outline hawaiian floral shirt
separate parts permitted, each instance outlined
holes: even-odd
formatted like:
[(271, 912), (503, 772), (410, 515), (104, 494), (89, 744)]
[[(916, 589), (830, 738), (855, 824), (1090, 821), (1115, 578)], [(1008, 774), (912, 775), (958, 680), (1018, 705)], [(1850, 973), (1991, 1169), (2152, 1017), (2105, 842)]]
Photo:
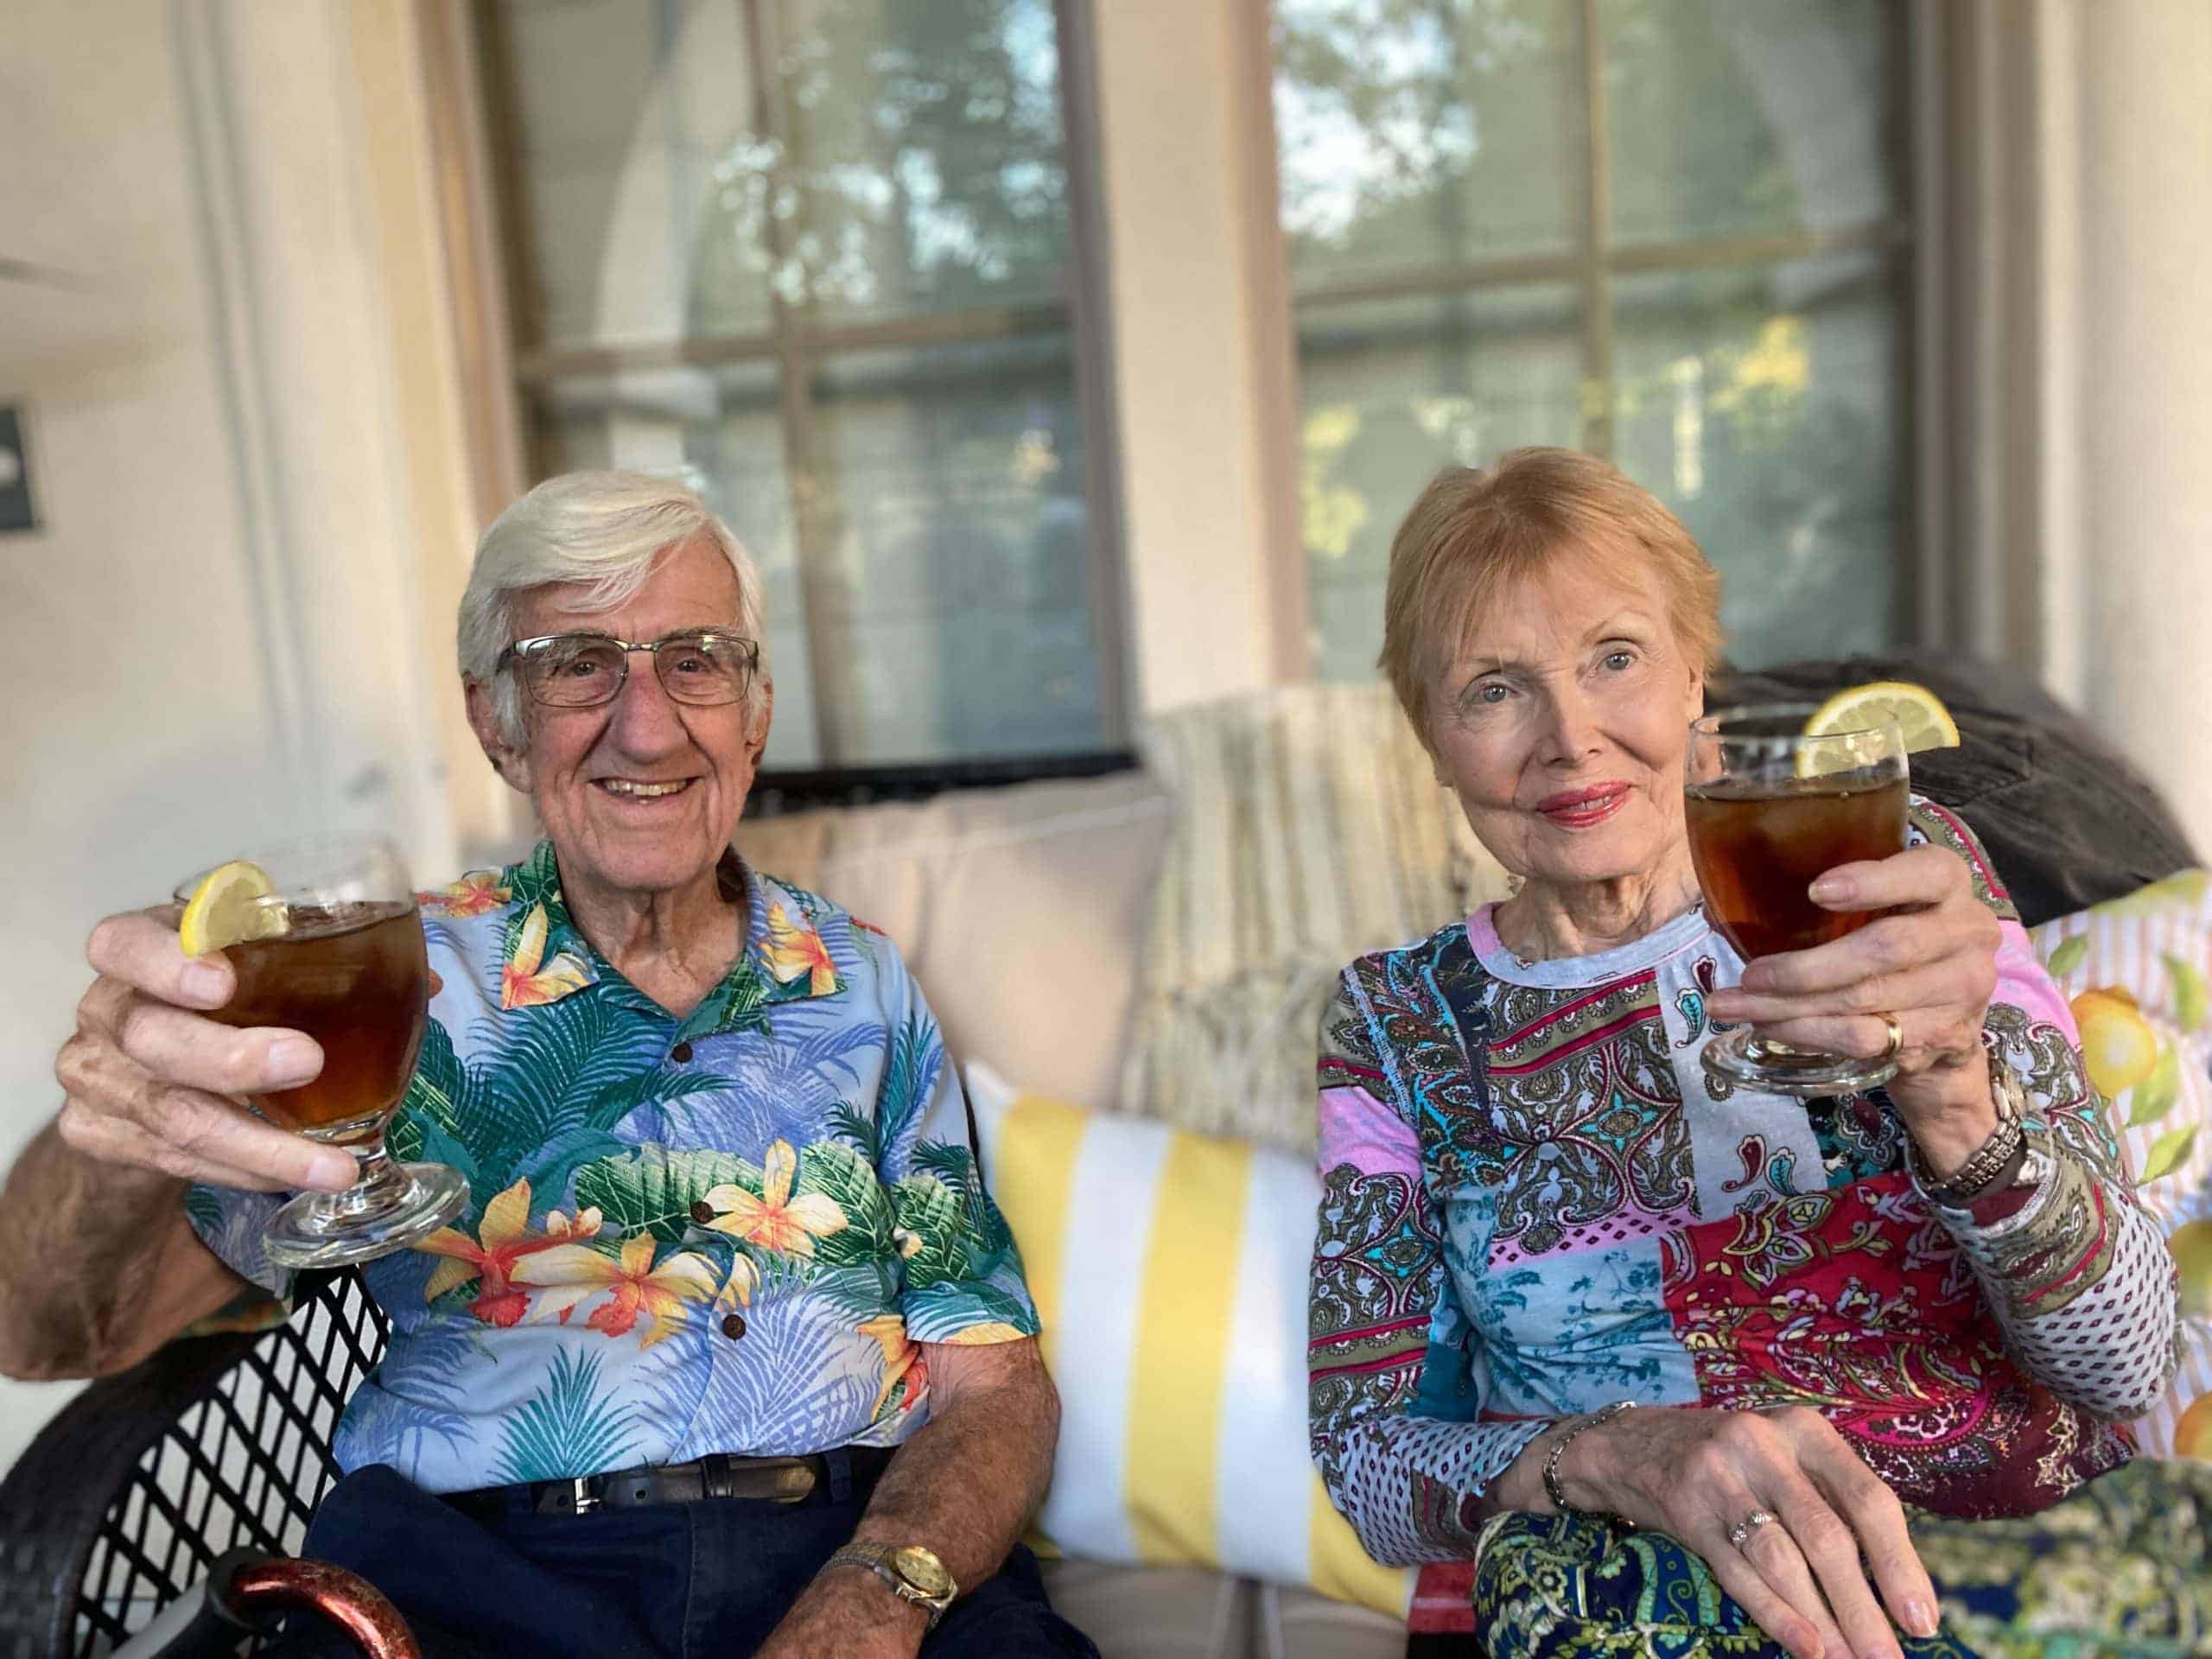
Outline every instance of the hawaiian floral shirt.
[[(774, 1455), (900, 1442), (927, 1418), (926, 1361), (916, 1344), (1013, 1341), (1039, 1329), (1013, 1238), (983, 1185), (970, 1143), (964, 1096), (928, 1006), (889, 939), (830, 903), (727, 861), (724, 884), (747, 894), (748, 938), (737, 964), (690, 1016), (679, 1021), (623, 978), (571, 923), (550, 842), (518, 866), (470, 875), (421, 902), (434, 980), (429, 1022), (416, 1073), (389, 1138), (397, 1156), (448, 1163), (467, 1177), (472, 1198), (454, 1225), (363, 1268), (369, 1289), (392, 1321), (386, 1357), (350, 1402), (334, 1440), (343, 1468), (386, 1463), (430, 1491), (575, 1476), (715, 1452)], [(289, 1288), (259, 1246), (276, 1197), (201, 1186), (187, 1197), (192, 1224), (224, 1262), (274, 1294)]]

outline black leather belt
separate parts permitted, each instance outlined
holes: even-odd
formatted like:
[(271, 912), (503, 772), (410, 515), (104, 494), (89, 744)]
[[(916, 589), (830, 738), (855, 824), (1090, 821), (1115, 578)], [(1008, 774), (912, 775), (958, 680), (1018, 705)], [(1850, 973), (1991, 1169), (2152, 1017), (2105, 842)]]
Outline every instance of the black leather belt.
[(681, 1464), (642, 1466), (582, 1478), (476, 1489), (444, 1495), (445, 1503), (480, 1522), (518, 1514), (580, 1515), (597, 1510), (732, 1498), (797, 1504), (825, 1490), (836, 1497), (846, 1495), (837, 1489), (870, 1486), (890, 1461), (894, 1447), (838, 1447), (828, 1452), (798, 1457), (754, 1458), (714, 1454)]

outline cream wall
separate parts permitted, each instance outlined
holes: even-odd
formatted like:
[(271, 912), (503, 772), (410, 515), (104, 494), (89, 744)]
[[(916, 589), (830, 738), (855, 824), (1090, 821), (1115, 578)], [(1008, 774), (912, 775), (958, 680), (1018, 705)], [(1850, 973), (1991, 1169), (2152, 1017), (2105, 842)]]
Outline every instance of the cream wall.
[[(402, 344), (397, 325), (426, 314), (406, 264), (386, 258), (391, 216), (422, 181), (371, 167), (362, 85), (379, 88), (378, 119), (405, 122), (412, 58), (391, 50), (404, 7), (301, 0), (13, 0), (0, 68), (0, 252), (77, 275), (68, 290), (0, 282), (0, 397), (24, 403), (43, 529), (0, 538), (0, 677), (10, 740), (0, 752), (0, 853), (9, 950), (0, 953), (0, 1159), (10, 1159), (57, 1103), (51, 1063), (86, 978), (81, 942), (102, 912), (161, 897), (175, 877), (257, 839), (328, 828), (388, 830), (429, 877), (457, 860), (439, 699), (451, 678), (449, 648), (423, 625), (431, 588), (418, 548), (469, 536), (466, 511), (410, 461), (410, 438), (439, 430), (442, 404), (422, 389), (419, 330)], [(60, 1390), (0, 1383), (0, 1468), (60, 1401)]]

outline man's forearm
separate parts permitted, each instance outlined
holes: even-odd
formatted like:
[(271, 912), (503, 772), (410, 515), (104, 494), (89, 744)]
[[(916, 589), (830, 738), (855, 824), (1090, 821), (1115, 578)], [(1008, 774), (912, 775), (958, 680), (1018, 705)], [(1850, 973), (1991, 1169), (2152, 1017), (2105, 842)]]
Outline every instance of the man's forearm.
[[(50, 1122), (20, 1155), (0, 1191), (0, 1373), (29, 1378), (84, 1377), (119, 1368), (220, 1303), (219, 1265), (192, 1240), (181, 1220), (182, 1181), (153, 1172), (100, 1162), (70, 1147)], [(194, 1252), (180, 1260), (180, 1242)]]
[(902, 1446), (883, 1475), (854, 1537), (859, 1541), (925, 1547), (936, 1554), (960, 1586), (970, 1588), (996, 1573), (1041, 1503), (1051, 1471), (1058, 1425), (1058, 1395), (1033, 1347), (1029, 1361), (1012, 1376), (963, 1388), (940, 1405), (933, 1402), (931, 1421)]

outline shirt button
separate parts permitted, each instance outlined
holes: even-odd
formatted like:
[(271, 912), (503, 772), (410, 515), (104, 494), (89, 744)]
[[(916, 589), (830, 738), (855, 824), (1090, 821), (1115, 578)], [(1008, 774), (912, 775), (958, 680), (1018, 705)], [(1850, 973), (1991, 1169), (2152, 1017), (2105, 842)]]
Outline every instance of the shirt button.
[(678, 1042), (671, 1048), (670, 1058), (679, 1064), (690, 1062), (693, 1056), (693, 1049), (691, 1044), (687, 1040)]
[(730, 1313), (721, 1321), (721, 1327), (723, 1334), (728, 1338), (734, 1340), (741, 1338), (746, 1333), (747, 1325), (742, 1316), (735, 1313)]

